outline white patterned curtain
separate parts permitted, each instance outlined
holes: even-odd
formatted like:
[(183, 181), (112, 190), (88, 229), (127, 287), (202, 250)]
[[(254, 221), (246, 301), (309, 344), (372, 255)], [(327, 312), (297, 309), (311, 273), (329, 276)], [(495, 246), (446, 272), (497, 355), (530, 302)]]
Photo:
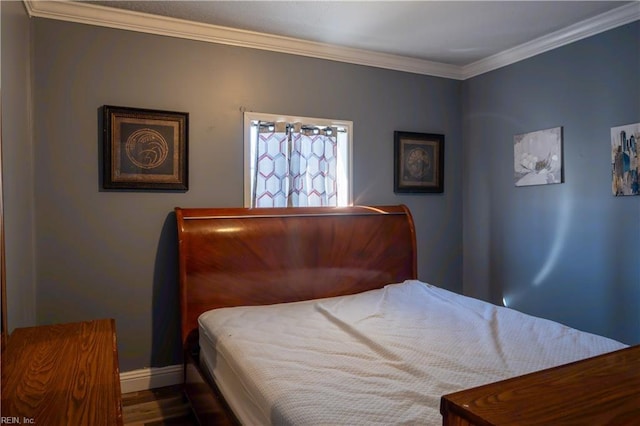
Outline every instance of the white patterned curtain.
[(290, 162), (292, 185), (290, 196), (293, 206), (337, 206), (337, 183), (336, 179), (337, 157), (337, 132), (335, 128), (306, 128), (297, 124), (293, 129), (292, 136), (293, 145)]
[(337, 206), (337, 128), (321, 128), (294, 123), (259, 123), (258, 140), (256, 154), (254, 191), (252, 206), (258, 207)]
[(286, 207), (289, 190), (289, 160), (290, 155), (288, 126), (284, 123), (259, 123), (258, 124), (258, 134), (255, 164), (255, 181), (253, 186), (252, 207)]

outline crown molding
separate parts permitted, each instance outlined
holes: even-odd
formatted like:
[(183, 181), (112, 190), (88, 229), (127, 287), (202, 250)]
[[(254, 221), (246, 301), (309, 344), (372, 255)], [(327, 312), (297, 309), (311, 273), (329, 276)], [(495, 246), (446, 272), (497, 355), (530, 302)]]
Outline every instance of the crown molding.
[(475, 62), (461, 68), (462, 79), (466, 79), (506, 66), (534, 56), (615, 28), (640, 19), (640, 2), (636, 1), (612, 10), (592, 18), (580, 22), (547, 35)]
[(459, 66), (406, 57), (363, 50), (238, 29), (207, 24), (96, 5), (87, 2), (23, 0), (29, 16), (52, 19), (199, 41), (264, 50), (400, 71), (460, 80), (464, 80), (496, 69), (636, 20), (640, 19), (640, 2), (634, 2), (540, 38), (465, 66)]
[(46, 18), (132, 31), (234, 46), (244, 47), (330, 60), (355, 64), (456, 79), (460, 78), (459, 67), (425, 60), (344, 47), (292, 38), (213, 25), (119, 9), (106, 7), (85, 2), (23, 0), (30, 17)]

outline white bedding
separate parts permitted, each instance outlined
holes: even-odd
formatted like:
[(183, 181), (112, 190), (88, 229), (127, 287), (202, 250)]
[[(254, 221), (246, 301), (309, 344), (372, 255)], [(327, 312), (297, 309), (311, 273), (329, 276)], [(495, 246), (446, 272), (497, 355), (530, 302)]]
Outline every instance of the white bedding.
[(443, 424), (439, 411), (440, 397), (445, 394), (623, 348), (621, 343), (454, 293), (417, 281), (408, 281), (357, 295), (269, 306), (226, 308), (206, 312), (199, 318), (201, 358), (210, 369), (230, 405), (243, 424), (348, 425)]

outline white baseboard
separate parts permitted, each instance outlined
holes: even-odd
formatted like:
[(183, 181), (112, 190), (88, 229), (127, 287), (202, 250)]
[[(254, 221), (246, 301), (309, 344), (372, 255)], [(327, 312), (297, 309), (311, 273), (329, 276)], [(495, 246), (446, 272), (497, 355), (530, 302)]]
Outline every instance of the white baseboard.
[(183, 364), (156, 368), (148, 368), (120, 373), (121, 393), (127, 393), (167, 386), (183, 383)]

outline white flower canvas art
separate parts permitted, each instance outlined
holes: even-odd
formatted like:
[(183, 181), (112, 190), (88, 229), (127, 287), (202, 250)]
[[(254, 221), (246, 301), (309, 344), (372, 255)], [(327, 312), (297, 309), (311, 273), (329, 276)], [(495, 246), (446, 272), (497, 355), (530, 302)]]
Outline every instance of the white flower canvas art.
[(542, 185), (562, 183), (563, 179), (562, 160), (562, 127), (557, 127), (538, 131), (516, 135), (514, 137), (514, 178), (516, 186)]

